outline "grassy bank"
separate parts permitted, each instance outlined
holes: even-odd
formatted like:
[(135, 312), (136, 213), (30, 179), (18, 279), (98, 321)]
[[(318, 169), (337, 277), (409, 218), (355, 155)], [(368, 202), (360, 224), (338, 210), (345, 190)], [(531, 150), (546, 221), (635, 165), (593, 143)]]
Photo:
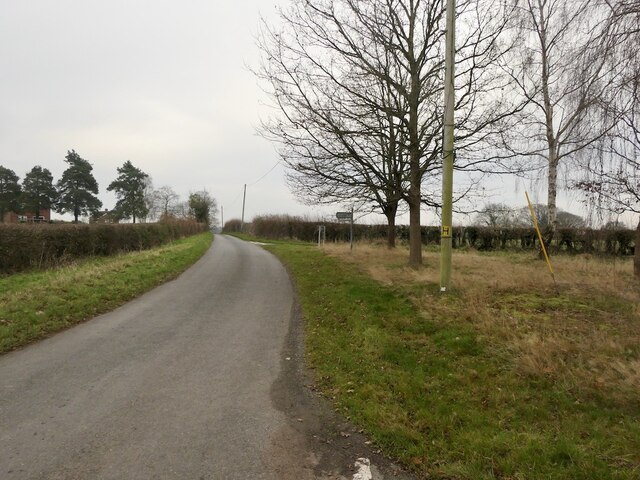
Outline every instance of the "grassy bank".
[(165, 281), (175, 277), (201, 257), (211, 244), (212, 237), (211, 233), (203, 233), (149, 250), (81, 261), (65, 267), (16, 274), (0, 277), (0, 353), (6, 352), (97, 315), (111, 310)]
[(365, 429), (376, 445), (426, 478), (449, 479), (640, 479), (640, 291), (632, 283), (630, 262), (612, 264), (587, 257), (565, 257), (556, 260), (559, 294), (554, 289), (541, 263), (532, 254), (496, 254), (460, 253), (454, 256), (456, 283), (453, 294), (443, 296), (438, 293), (436, 253), (424, 252), (428, 267), (417, 271), (406, 268), (407, 251), (390, 252), (383, 248), (357, 246), (351, 255), (347, 248), (327, 246), (325, 254), (312, 245), (273, 245), (268, 247), (289, 266), (295, 278), (306, 321), (306, 349), (317, 387), (353, 422)]

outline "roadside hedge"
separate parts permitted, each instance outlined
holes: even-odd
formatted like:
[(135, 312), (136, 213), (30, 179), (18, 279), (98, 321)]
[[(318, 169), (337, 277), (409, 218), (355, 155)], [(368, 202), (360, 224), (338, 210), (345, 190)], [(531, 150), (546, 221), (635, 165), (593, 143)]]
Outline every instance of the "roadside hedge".
[(145, 224), (45, 224), (34, 225), (14, 224), (0, 225), (0, 272), (6, 273), (19, 271), (29, 268), (39, 268), (55, 266), (79, 258), (91, 256), (105, 256), (123, 252), (148, 249), (181, 238), (206, 231), (207, 225), (190, 221), (172, 221), (168, 222)]
[[(586, 253), (627, 256), (634, 255), (636, 231), (627, 229), (616, 229), (560, 228), (552, 245), (552, 250), (570, 253)], [(319, 224), (326, 227), (326, 242), (341, 242), (349, 240), (349, 223), (313, 221), (286, 215), (269, 215), (254, 218), (251, 224), (245, 226), (248, 231), (257, 237), (276, 239), (293, 239), (312, 242), (317, 241)], [(472, 248), (483, 251), (500, 250), (539, 250), (539, 242), (534, 228), (498, 228), (474, 226), (454, 227), (452, 232), (454, 248)], [(370, 225), (354, 224), (354, 237), (356, 241), (385, 241), (387, 233), (387, 225)], [(426, 245), (436, 245), (440, 243), (440, 228), (436, 226), (423, 226), (421, 230), (422, 243)], [(396, 228), (397, 240), (408, 241), (410, 228), (406, 225), (400, 225)]]

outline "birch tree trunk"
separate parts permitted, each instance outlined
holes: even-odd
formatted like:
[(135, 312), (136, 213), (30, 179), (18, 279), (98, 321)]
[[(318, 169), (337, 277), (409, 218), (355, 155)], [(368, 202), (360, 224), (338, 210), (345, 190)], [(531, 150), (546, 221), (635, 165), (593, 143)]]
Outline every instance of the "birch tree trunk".
[(543, 97), (543, 107), (544, 111), (546, 132), (545, 133), (548, 150), (548, 180), (547, 184), (548, 190), (547, 206), (548, 210), (548, 224), (545, 229), (543, 240), (548, 251), (557, 229), (557, 207), (556, 203), (557, 193), (558, 163), (559, 162), (557, 144), (554, 128), (554, 107), (551, 98), (549, 86), (549, 54), (547, 40), (547, 30), (548, 20), (545, 16), (545, 12), (542, 0), (538, 0), (539, 12), (539, 29), (538, 34), (540, 42), (541, 78), (541, 85)]
[(557, 190), (558, 168), (558, 161), (555, 146), (550, 146), (549, 151), (548, 180), (548, 196), (547, 200), (548, 216), (548, 222), (543, 237), (543, 241), (548, 252), (557, 230)]

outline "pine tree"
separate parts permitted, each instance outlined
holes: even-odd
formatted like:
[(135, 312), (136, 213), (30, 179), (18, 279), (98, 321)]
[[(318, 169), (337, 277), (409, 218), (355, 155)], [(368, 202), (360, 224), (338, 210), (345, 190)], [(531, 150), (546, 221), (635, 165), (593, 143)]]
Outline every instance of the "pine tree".
[(149, 209), (145, 201), (145, 189), (150, 176), (134, 166), (130, 161), (126, 161), (123, 165), (117, 169), (118, 177), (108, 186), (107, 190), (116, 192), (117, 202), (114, 209), (119, 218), (132, 218), (134, 224), (136, 219), (143, 218), (147, 216)]
[(58, 201), (56, 206), (56, 210), (61, 213), (72, 212), (74, 216), (74, 220), (77, 224), (79, 216), (93, 213), (101, 207), (102, 203), (96, 196), (99, 190), (97, 182), (92, 173), (93, 167), (88, 161), (82, 158), (73, 150), (67, 152), (65, 160), (69, 166), (64, 172), (61, 179), (57, 182), (58, 194)]
[(0, 222), (3, 222), (5, 214), (10, 211), (18, 211), (20, 208), (20, 200), (21, 188), (19, 183), (19, 177), (11, 170), (0, 165)]
[(57, 198), (57, 193), (53, 183), (53, 178), (51, 172), (47, 169), (40, 166), (34, 166), (32, 170), (25, 175), (22, 185), (22, 206), (23, 210), (34, 213), (36, 217), (40, 216), (41, 209), (49, 209), (54, 205)]

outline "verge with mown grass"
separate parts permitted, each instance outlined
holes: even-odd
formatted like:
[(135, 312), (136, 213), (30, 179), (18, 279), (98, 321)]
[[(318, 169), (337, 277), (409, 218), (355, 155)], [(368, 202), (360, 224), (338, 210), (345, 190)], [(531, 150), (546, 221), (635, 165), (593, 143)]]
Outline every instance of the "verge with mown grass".
[[(398, 459), (425, 478), (482, 480), (487, 479), (640, 479), (640, 314), (637, 288), (627, 284), (632, 275), (627, 263), (610, 272), (610, 264), (586, 258), (560, 259), (557, 265), (560, 295), (550, 286), (542, 265), (530, 255), (486, 255), (471, 253), (453, 256), (459, 279), (452, 295), (439, 295), (436, 268), (415, 271), (406, 267), (406, 252), (358, 245), (351, 255), (344, 247), (328, 245), (324, 252), (312, 245), (277, 244), (266, 246), (287, 264), (295, 280), (305, 320), (306, 355), (317, 388), (348, 418), (365, 430), (374, 443), (390, 456)], [(437, 265), (435, 253), (426, 252), (425, 260)], [(610, 282), (611, 272), (619, 280)]]
[(202, 233), (151, 249), (107, 257), (98, 257), (81, 261), (62, 267), (0, 276), (0, 354), (44, 337), (102, 313), (108, 312), (160, 284), (177, 276), (198, 260), (208, 250), (213, 238), (211, 233)]

